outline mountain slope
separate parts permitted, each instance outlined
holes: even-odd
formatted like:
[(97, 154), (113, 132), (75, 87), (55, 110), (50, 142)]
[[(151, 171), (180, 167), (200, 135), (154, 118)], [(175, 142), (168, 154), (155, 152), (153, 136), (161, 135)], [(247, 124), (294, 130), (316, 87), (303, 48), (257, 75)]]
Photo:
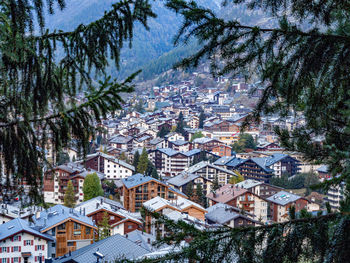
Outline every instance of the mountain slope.
[[(185, 56), (189, 55), (188, 51), (193, 50), (182, 47), (174, 47), (173, 43), (173, 39), (180, 25), (181, 20), (176, 14), (165, 8), (162, 1), (151, 1), (154, 12), (157, 14), (157, 18), (149, 20), (150, 31), (145, 30), (140, 24), (136, 24), (134, 32), (134, 37), (131, 50), (127, 44), (121, 54), (121, 66), (118, 72), (114, 66), (109, 67), (108, 73), (114, 77), (123, 78), (140, 69), (145, 68), (145, 74), (140, 75), (141, 78), (149, 78), (156, 74), (161, 73), (162, 69), (169, 69), (173, 63), (178, 61)], [(86, 24), (99, 18), (103, 15), (104, 11), (109, 10), (112, 4), (118, 2), (115, 0), (66, 0), (67, 5), (64, 11), (58, 11), (53, 15), (47, 17), (47, 27), (51, 29), (72, 30), (81, 23)], [(198, 0), (199, 3), (214, 10), (220, 9), (214, 0)], [(162, 66), (148, 67), (155, 64), (160, 57)], [(167, 54), (166, 58), (162, 57), (165, 54)]]

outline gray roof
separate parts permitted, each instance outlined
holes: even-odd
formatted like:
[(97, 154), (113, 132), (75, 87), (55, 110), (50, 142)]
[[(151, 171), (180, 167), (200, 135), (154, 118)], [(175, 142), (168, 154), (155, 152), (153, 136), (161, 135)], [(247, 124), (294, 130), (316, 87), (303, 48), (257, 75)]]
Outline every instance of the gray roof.
[(269, 201), (283, 206), (284, 206), (288, 204), (296, 201), (302, 197), (285, 191), (281, 191), (266, 199)]
[(182, 153), (187, 156), (188, 157), (189, 157), (196, 154), (200, 153), (202, 150), (200, 149), (192, 149), (192, 150)]
[(137, 186), (137, 185), (145, 183), (149, 181), (154, 180), (160, 183), (161, 183), (160, 181), (152, 177), (143, 175), (139, 173), (134, 175), (133, 175), (127, 178), (122, 179), (123, 183), (126, 186), (124, 187), (131, 188)]
[(163, 141), (165, 140), (162, 138), (157, 137), (155, 138), (149, 141), (151, 142), (148, 142), (152, 145), (155, 145), (162, 142)]
[(163, 148), (159, 149), (156, 149), (159, 151), (169, 156), (172, 156), (178, 154), (178, 153), (183, 154), (183, 153), (170, 148)]
[(103, 261), (112, 262), (117, 259), (124, 259), (133, 260), (146, 254), (150, 252), (150, 251), (136, 244), (132, 241), (125, 237), (118, 234), (109, 237), (97, 242), (72, 252), (70, 256), (67, 254), (53, 261), (53, 263), (75, 262), (80, 263), (85, 263), (96, 262), (97, 257), (93, 254), (98, 251), (100, 253), (104, 256)]
[(179, 146), (185, 145), (189, 143), (188, 141), (182, 140), (178, 140), (174, 141), (171, 141), (172, 144)]
[(222, 166), (227, 164), (229, 162), (235, 158), (234, 156), (224, 156), (220, 158), (214, 162), (212, 163), (215, 165), (222, 165)]
[(34, 228), (34, 225), (31, 225), (28, 221), (18, 218), (17, 218), (10, 221), (0, 225), (0, 241), (1, 241), (18, 233), (25, 232), (30, 233), (33, 235), (39, 236), (44, 239), (52, 241), (54, 240), (50, 235), (44, 234), (40, 232)]
[(263, 183), (261, 182), (256, 180), (250, 179), (246, 179), (248, 180), (245, 180), (234, 185), (245, 189), (249, 189), (261, 184)]
[(87, 155), (86, 159), (88, 160), (97, 156), (100, 156), (104, 158), (120, 165), (133, 171), (135, 171), (135, 167), (134, 166), (129, 164), (122, 160), (118, 159), (111, 155), (106, 154), (102, 152), (98, 152), (93, 154)]
[(208, 213), (204, 215), (206, 219), (219, 224), (224, 224), (229, 222), (230, 221), (239, 217), (243, 217), (250, 220), (255, 221), (253, 220), (248, 217), (237, 212), (238, 209), (229, 205), (228, 205), (220, 203), (214, 205), (207, 209)]
[(44, 231), (49, 228), (61, 222), (65, 221), (70, 218), (81, 222), (91, 226), (91, 227), (95, 227), (95, 226), (91, 218), (88, 217), (81, 214), (73, 209), (66, 207), (62, 205), (57, 205), (41, 212), (40, 213), (40, 217), (38, 218), (34, 215), (32, 218), (36, 226), (40, 228), (40, 231)]
[(224, 172), (233, 176), (237, 176), (237, 174), (230, 170), (223, 168), (219, 166), (217, 166), (206, 161), (202, 161), (188, 168), (187, 172), (190, 173), (196, 173), (198, 170), (203, 169), (203, 168), (208, 166), (208, 167), (219, 170), (220, 171)]
[(177, 187), (180, 187), (194, 180), (200, 176), (196, 174), (192, 174), (187, 172), (182, 171), (184, 172), (182, 172), (176, 176), (168, 180), (167, 183), (173, 185)]
[[(96, 203), (98, 203), (102, 206), (105, 206), (112, 210), (124, 209), (123, 205), (119, 202), (113, 200), (100, 196), (98, 196), (87, 201), (83, 202), (78, 205), (77, 205), (75, 209), (79, 209), (80, 207), (84, 208), (89, 208), (93, 206), (94, 208), (95, 210), (96, 208)], [(88, 210), (87, 212), (86, 210), (86, 214), (89, 214)]]
[(139, 230), (135, 230), (124, 236), (136, 244), (140, 246), (149, 251), (154, 251), (156, 250), (153, 246), (152, 244), (156, 241), (156, 237), (152, 235)]

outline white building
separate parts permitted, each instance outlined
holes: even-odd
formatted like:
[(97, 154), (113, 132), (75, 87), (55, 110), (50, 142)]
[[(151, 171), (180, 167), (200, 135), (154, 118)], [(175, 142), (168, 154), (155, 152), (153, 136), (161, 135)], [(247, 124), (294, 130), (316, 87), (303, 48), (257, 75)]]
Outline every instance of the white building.
[(44, 262), (45, 258), (48, 258), (48, 250), (50, 242), (55, 241), (51, 236), (42, 233), (36, 230), (32, 224), (22, 219), (17, 218), (10, 221), (4, 224), (0, 225), (0, 253), (1, 263), (19, 263), (40, 262)]

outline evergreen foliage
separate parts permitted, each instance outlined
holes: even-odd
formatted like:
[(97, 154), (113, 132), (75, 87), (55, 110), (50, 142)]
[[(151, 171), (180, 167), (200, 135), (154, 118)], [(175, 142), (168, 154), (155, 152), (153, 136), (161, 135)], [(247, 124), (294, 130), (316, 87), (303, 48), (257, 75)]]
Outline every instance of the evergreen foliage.
[(214, 179), (212, 187), (212, 191), (215, 191), (220, 188), (219, 181), (218, 180), (218, 176), (216, 175)]
[(247, 149), (256, 149), (256, 144), (252, 135), (245, 133), (241, 133), (239, 136), (239, 137), (238, 141), (237, 141), (231, 145), (233, 151), (237, 153), (243, 152)]
[(184, 193), (190, 198), (188, 199), (192, 199), (192, 198), (194, 195), (194, 190), (193, 183), (191, 182), (189, 182), (186, 186), (184, 190)]
[[(333, 175), (340, 175), (323, 184), (324, 187), (342, 182), (346, 183), (345, 199), (342, 203), (341, 213), (312, 217), (302, 212), (304, 218), (266, 226), (210, 230), (201, 231), (184, 223), (175, 223), (159, 216), (159, 222), (164, 222), (171, 235), (164, 237), (162, 242), (178, 244), (186, 238), (191, 238), (191, 242), (179, 252), (175, 252), (157, 260), (159, 262), (238, 262), (340, 262), (347, 261), (350, 255), (350, 219), (349, 215), (350, 201), (350, 160), (349, 156), (350, 126), (349, 61), (349, 24), (350, 1), (344, 0), (329, 0), (321, 1), (299, 0), (228, 0), (223, 2), (245, 5), (251, 10), (258, 9), (269, 13), (274, 20), (279, 22), (272, 28), (246, 24), (233, 17), (222, 19), (209, 9), (200, 7), (194, 1), (174, 0), (167, 0), (167, 6), (183, 17), (183, 24), (174, 42), (188, 41), (192, 37), (197, 38), (203, 45), (197, 53), (182, 61), (180, 67), (196, 66), (205, 58), (210, 59), (212, 74), (217, 75), (231, 74), (235, 76), (244, 71), (257, 72), (265, 88), (263, 95), (256, 108), (248, 117), (244, 126), (248, 126), (251, 121), (258, 121), (262, 115), (275, 114), (285, 117), (291, 114), (305, 116), (305, 123), (292, 131), (276, 128), (283, 147), (289, 150), (303, 153), (306, 160), (322, 162), (328, 164)], [(314, 140), (316, 135), (321, 140)]]
[(137, 172), (138, 162), (139, 164), (140, 155), (138, 150), (136, 150), (136, 151), (133, 158), (133, 165), (135, 168), (135, 173)]
[(86, 201), (99, 196), (103, 196), (104, 194), (104, 192), (101, 185), (100, 180), (97, 174), (95, 173), (91, 173), (86, 176), (84, 181), (83, 188), (84, 197), (84, 201)]
[(205, 119), (205, 115), (203, 110), (201, 110), (199, 117), (199, 128), (202, 129), (203, 129)]
[(199, 138), (201, 138), (205, 136), (201, 133), (203, 132), (197, 131), (199, 132), (195, 132), (191, 138), (191, 142), (196, 139)]
[(298, 174), (294, 176), (291, 178), (286, 174), (284, 174), (280, 177), (272, 177), (270, 180), (270, 184), (278, 186), (283, 188), (292, 189), (296, 189), (305, 188), (303, 187), (309, 188), (311, 187), (319, 184), (319, 181), (318, 176), (312, 173), (308, 173), (306, 174)]
[(61, 165), (70, 161), (69, 156), (66, 152), (61, 151), (57, 153), (56, 158), (56, 163), (57, 165)]
[(160, 178), (157, 171), (156, 167), (153, 166), (152, 172), (151, 173), (151, 177), (155, 178), (156, 179), (160, 179)]
[(67, 188), (64, 197), (64, 204), (66, 207), (73, 208), (75, 207), (75, 193), (73, 185), (71, 181), (68, 181)]
[(98, 226), (98, 239), (101, 240), (102, 240), (110, 236), (111, 227), (109, 223), (109, 216), (107, 212), (104, 212), (102, 219), (102, 220)]
[(185, 126), (184, 121), (183, 114), (184, 113), (180, 112), (178, 117), (178, 121), (175, 131), (183, 135), (184, 135), (185, 130), (184, 129)]
[(157, 137), (164, 138), (165, 138), (165, 136), (171, 131), (166, 127), (168, 126), (162, 126), (160, 130), (157, 134)]
[(144, 147), (143, 150), (139, 159), (139, 161), (137, 165), (137, 172), (143, 174), (145, 174), (148, 166), (148, 162), (149, 163), (147, 150)]
[[(28, 1), (5, 0), (0, 2), (1, 22), (0, 26), (1, 80), (0, 91), (1, 95), (0, 110), (0, 152), (5, 153), (1, 159), (1, 167), (5, 168), (7, 175), (16, 174), (18, 179), (25, 179), (31, 187), (29, 193), (33, 200), (39, 203), (42, 199), (40, 183), (42, 168), (46, 163), (45, 150), (50, 143), (55, 153), (59, 152), (73, 138), (77, 139), (78, 149), (82, 149), (85, 155), (88, 150), (88, 141), (95, 133), (94, 124), (109, 113), (121, 108), (120, 92), (131, 92), (133, 88), (132, 81), (136, 73), (120, 83), (107, 76), (105, 71), (109, 61), (119, 67), (120, 52), (125, 43), (132, 43), (134, 23), (138, 22), (147, 28), (148, 17), (155, 17), (147, 0), (122, 0), (116, 3), (99, 19), (89, 24), (79, 26), (71, 31), (46, 30), (44, 12), (54, 13), (53, 6), (57, 4), (61, 11), (65, 6), (65, 0), (48, 0), (44, 6), (44, 0)], [(77, 102), (76, 95), (85, 91), (84, 98), (81, 102)], [(100, 81), (93, 80), (92, 72)]]
[(207, 203), (206, 196), (204, 194), (203, 188), (201, 184), (199, 183), (197, 183), (196, 186), (196, 196), (195, 200), (196, 202), (204, 207), (207, 207)]

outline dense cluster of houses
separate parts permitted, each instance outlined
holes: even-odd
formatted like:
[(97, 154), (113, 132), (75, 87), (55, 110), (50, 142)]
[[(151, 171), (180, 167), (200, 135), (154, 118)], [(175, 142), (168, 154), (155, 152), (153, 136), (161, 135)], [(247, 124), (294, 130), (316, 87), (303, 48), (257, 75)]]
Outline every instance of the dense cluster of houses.
[[(243, 152), (234, 152), (231, 145), (239, 139), (241, 128), (252, 107), (233, 104), (232, 96), (239, 94), (247, 95), (251, 85), (237, 82), (229, 92), (208, 88), (201, 90), (194, 89), (191, 83), (184, 82), (179, 85), (163, 87), (155, 87), (150, 95), (140, 96), (148, 112), (131, 111), (123, 116), (107, 118), (96, 126), (100, 132), (95, 140), (91, 141), (91, 153), (83, 157), (72, 141), (72, 146), (65, 149), (69, 161), (59, 165), (54, 164), (43, 175), (43, 193), (45, 202), (54, 205), (50, 208), (34, 207), (20, 208), (4, 203), (0, 209), (0, 263), (37, 262), (96, 262), (100, 259), (108, 261), (119, 257), (130, 259), (148, 257), (160, 250), (167, 251), (168, 247), (156, 248), (153, 244), (157, 237), (167, 235), (167, 228), (154, 222), (153, 213), (159, 213), (171, 220), (188, 222), (201, 230), (224, 226), (235, 228), (248, 225), (256, 226), (289, 220), (289, 208), (294, 207), (297, 213), (303, 210), (315, 212), (320, 210), (320, 204), (312, 198), (303, 197), (271, 184), (270, 179), (286, 175), (291, 178), (300, 173), (314, 171), (324, 179), (330, 178), (325, 167), (312, 165), (304, 161), (298, 153), (287, 152), (276, 142), (273, 130), (274, 125), (292, 130), (304, 121), (302, 117), (278, 118), (263, 118), (261, 123), (249, 124), (245, 132), (252, 135), (257, 145), (255, 149), (247, 149)], [(86, 176), (95, 172), (102, 184), (108, 181), (115, 184), (114, 193), (118, 194), (118, 201), (106, 197), (111, 193), (84, 201), (83, 187)], [(157, 176), (141, 174), (133, 164), (136, 153), (140, 154), (145, 150), (149, 161), (156, 171)], [(64, 198), (69, 180), (74, 186), (76, 208), (64, 207)], [(109, 237), (100, 240), (99, 228), (107, 216)], [(333, 189), (334, 194), (328, 197), (336, 209), (342, 196), (336, 196), (337, 189)], [(180, 132), (175, 129), (181, 121), (184, 126)], [(243, 176), (243, 181), (235, 184), (235, 179)], [(203, 195), (199, 201), (198, 192), (200, 188)], [(124, 109), (132, 106), (130, 100)]]

